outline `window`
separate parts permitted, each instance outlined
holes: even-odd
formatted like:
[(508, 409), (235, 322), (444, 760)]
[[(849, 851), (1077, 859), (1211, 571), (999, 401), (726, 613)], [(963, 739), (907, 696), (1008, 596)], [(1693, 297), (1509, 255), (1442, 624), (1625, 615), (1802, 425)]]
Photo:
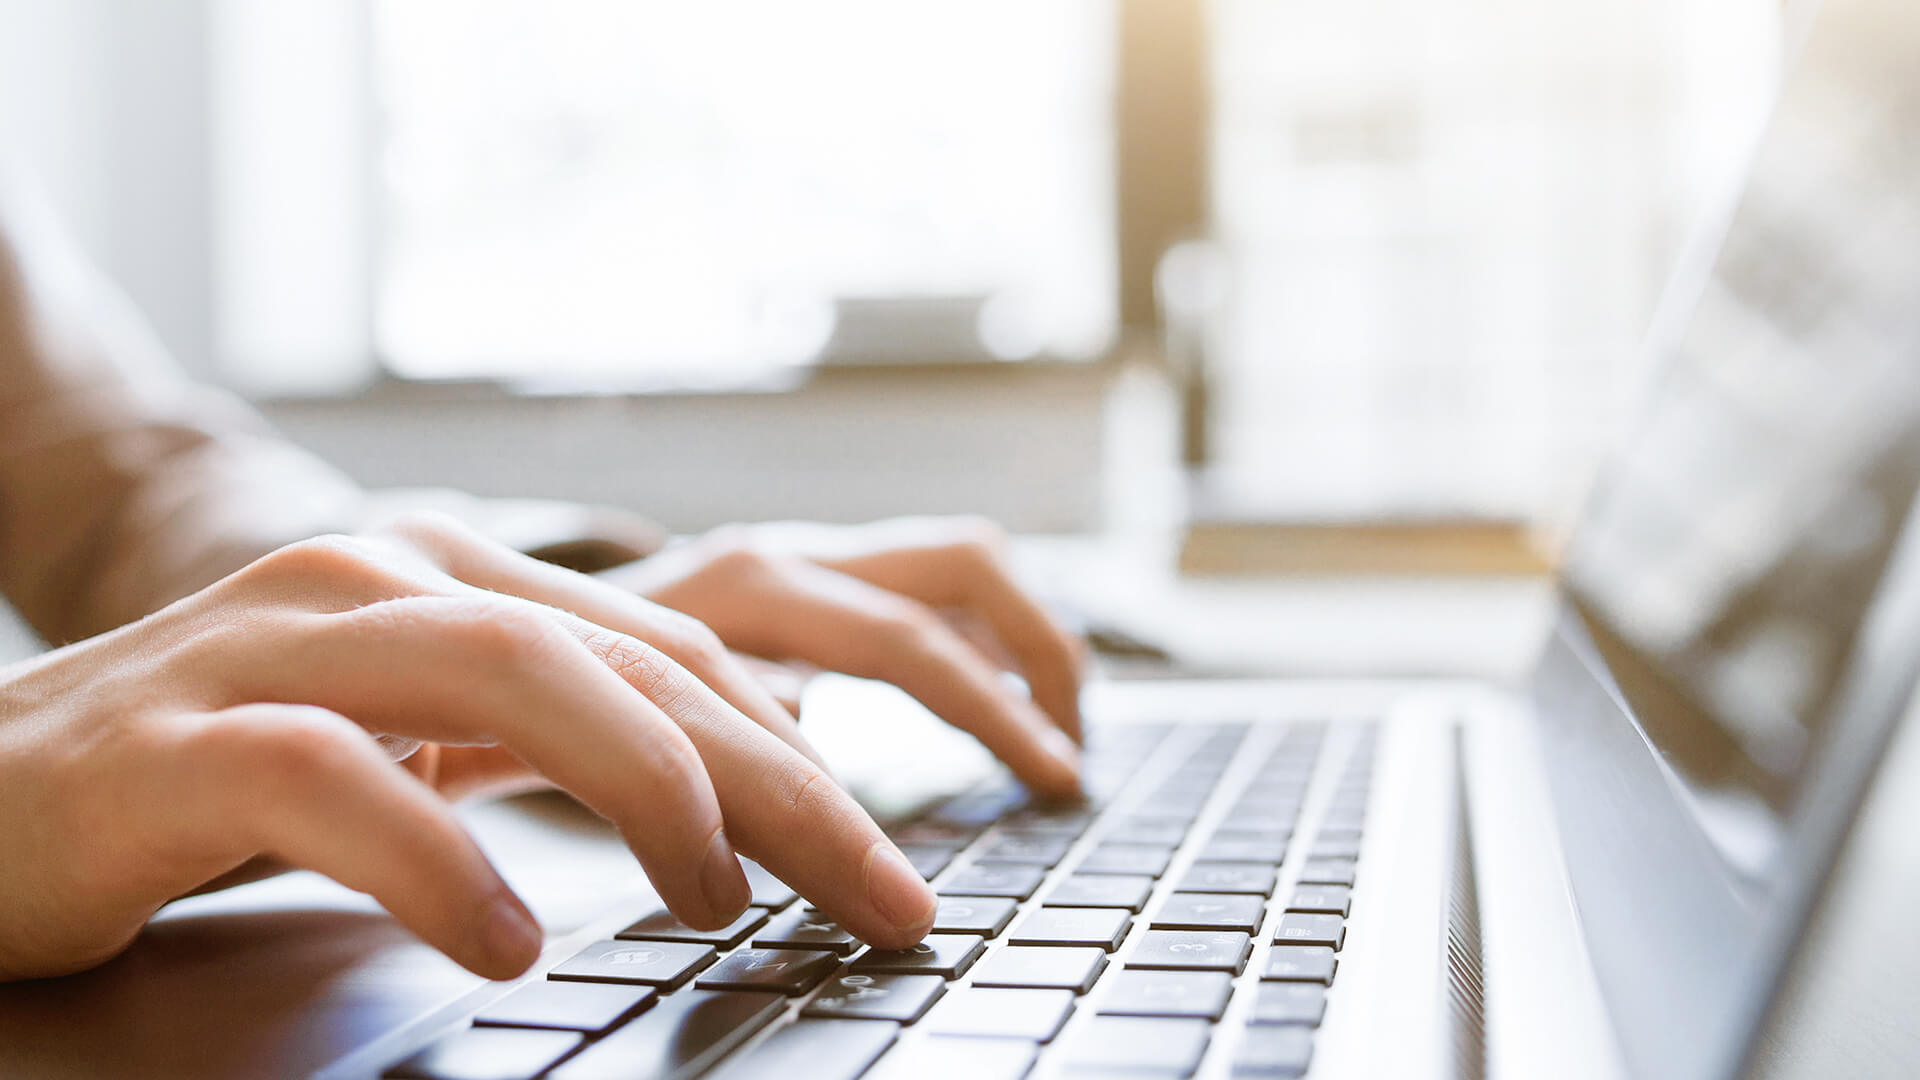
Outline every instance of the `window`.
[(984, 346), (1003, 358), (1099, 352), (1112, 322), (1108, 10), (1101, 0), (995, 0), (904, 4), (886, 0), (721, 0), (693, 4), (613, 0), (373, 0), (379, 215), (383, 226), (374, 293), (376, 346), (394, 373), (411, 377), (488, 376), (630, 381), (660, 374), (722, 378), (817, 357), (840, 323), (839, 347), (854, 349), (852, 318), (886, 321), (887, 300), (912, 299), (907, 315), (946, 310), (980, 321)]

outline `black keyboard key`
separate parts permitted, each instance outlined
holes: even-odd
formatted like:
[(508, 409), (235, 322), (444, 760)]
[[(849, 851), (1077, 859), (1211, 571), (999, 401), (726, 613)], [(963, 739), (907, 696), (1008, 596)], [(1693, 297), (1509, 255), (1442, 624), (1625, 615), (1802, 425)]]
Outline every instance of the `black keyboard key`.
[(831, 979), (803, 1010), (803, 1015), (810, 1017), (888, 1020), (903, 1024), (914, 1024), (945, 992), (945, 980), (936, 975), (899, 975), (850, 972)]
[(932, 879), (949, 865), (959, 849), (943, 845), (901, 845), (900, 849), (910, 865), (924, 878)]
[(975, 935), (933, 934), (911, 948), (899, 950), (870, 950), (853, 960), (851, 970), (862, 973), (930, 974), (952, 979), (964, 974), (985, 951), (985, 939)]
[(938, 900), (935, 921), (930, 932), (936, 934), (959, 933), (995, 937), (1007, 927), (1018, 906), (1012, 899), (983, 897), (943, 897)]
[(625, 940), (670, 941), (706, 944), (725, 949), (737, 946), (767, 921), (767, 912), (761, 908), (750, 907), (727, 926), (715, 931), (702, 931), (687, 927), (666, 910), (658, 911), (634, 923), (618, 933), (615, 937)]
[(859, 949), (860, 941), (824, 915), (809, 909), (797, 909), (779, 915), (753, 938), (753, 945), (762, 948), (815, 950), (833, 952), (843, 957)]
[(686, 943), (606, 941), (594, 943), (554, 968), (547, 977), (554, 980), (636, 984), (674, 989), (713, 961), (716, 951), (710, 946)]
[(699, 1075), (783, 1012), (787, 999), (775, 993), (688, 991), (663, 997), (655, 1007), (589, 1046), (548, 1075), (548, 1080), (678, 1080)]
[(1277, 865), (1284, 860), (1288, 846), (1286, 840), (1275, 840), (1250, 833), (1216, 836), (1203, 845), (1196, 857), (1199, 861), (1220, 862), (1258, 862)]
[(1139, 876), (1073, 875), (1060, 882), (1044, 899), (1044, 905), (1054, 907), (1095, 907), (1124, 908), (1137, 913), (1143, 908), (1154, 884), (1152, 877)]
[(382, 1076), (412, 1080), (530, 1080), (581, 1044), (585, 1037), (574, 1031), (563, 1031), (481, 1027), (465, 1029), (442, 1038), (385, 1072)]
[(979, 857), (982, 862), (1026, 864), (1043, 867), (1052, 867), (1060, 861), (1075, 841), (1072, 836), (1038, 835), (1016, 835), (1000, 835), (988, 843)]
[(1081, 1069), (1189, 1076), (1196, 1070), (1208, 1044), (1211, 1026), (1206, 1020), (1188, 1019), (1118, 1017), (1096, 1017), (1078, 1032), (1065, 1050), (1064, 1060), (1070, 1070)]
[(538, 981), (527, 983), (481, 1010), (473, 1019), (476, 1025), (563, 1029), (587, 1032), (599, 1032), (625, 1020), (650, 1006), (659, 992), (652, 987), (573, 982)]
[(1122, 908), (1056, 908), (1042, 907), (1027, 914), (1014, 929), (1009, 938), (1011, 944), (1019, 946), (1089, 946), (1111, 952), (1118, 948), (1131, 926), (1131, 913)]
[(925, 1022), (930, 1030), (941, 1034), (1019, 1038), (1040, 1042), (1050, 1041), (1065, 1023), (1074, 1008), (1075, 996), (1071, 991), (1048, 989), (1009, 989), (972, 987), (953, 991), (929, 1014)]
[(1248, 1028), (1234, 1056), (1232, 1074), (1237, 1077), (1296, 1077), (1305, 1074), (1311, 1061), (1313, 1046), (1311, 1029), (1295, 1025), (1273, 1026), (1262, 1025)]
[(1226, 1009), (1232, 990), (1233, 975), (1216, 971), (1125, 970), (1116, 973), (1107, 983), (1098, 1011), (1104, 1015), (1195, 1017), (1218, 1021)]
[(1277, 869), (1271, 864), (1244, 862), (1196, 862), (1189, 869), (1179, 885), (1179, 892), (1209, 892), (1254, 895), (1265, 897), (1271, 896), (1276, 883)]
[(1083, 858), (1074, 871), (1079, 874), (1130, 875), (1157, 877), (1165, 872), (1174, 850), (1166, 846), (1107, 843), (1099, 844)]
[(1000, 822), (1003, 831), (1027, 834), (1042, 834), (1071, 837), (1079, 836), (1091, 823), (1095, 815), (1091, 810), (1073, 806), (1031, 807), (1017, 811), (1002, 818)]
[(903, 848), (911, 846), (943, 847), (956, 852), (970, 843), (984, 831), (982, 827), (961, 826), (922, 820), (887, 829), (887, 834), (895, 843)]
[(1046, 875), (1046, 867), (1004, 863), (980, 863), (960, 870), (939, 887), (940, 896), (972, 896), (1001, 897), (1020, 900), (1030, 898)]
[(969, 1036), (936, 1036), (897, 1046), (875, 1067), (868, 1080), (1025, 1080), (1038, 1055), (1038, 1045), (1026, 1039), (973, 1037)]
[(1337, 957), (1331, 948), (1320, 946), (1276, 946), (1269, 951), (1266, 967), (1261, 977), (1267, 980), (1312, 982), (1324, 985), (1331, 983), (1337, 966)]
[(1275, 944), (1292, 945), (1323, 945), (1338, 951), (1343, 944), (1345, 933), (1344, 919), (1339, 915), (1289, 912), (1283, 916), (1276, 930), (1273, 940)]
[(1300, 881), (1304, 884), (1325, 884), (1352, 887), (1355, 879), (1355, 861), (1350, 859), (1322, 859), (1310, 858), (1304, 861)]
[(875, 1020), (803, 1019), (780, 1029), (747, 1052), (726, 1062), (714, 1075), (714, 1080), (786, 1080), (803, 1075), (810, 1080), (855, 1080), (898, 1040), (899, 1025)]
[(1318, 1027), (1326, 1011), (1327, 992), (1325, 987), (1316, 983), (1270, 981), (1259, 984), (1249, 1023), (1300, 1024)]
[(749, 859), (741, 859), (742, 867), (751, 889), (751, 905), (774, 910), (782, 910), (797, 899), (797, 893), (759, 864)]
[(977, 987), (1064, 989), (1080, 994), (1086, 993), (1109, 964), (1105, 952), (1097, 948), (1046, 948), (1009, 946), (987, 956), (973, 972), (971, 982)]
[(1288, 910), (1331, 914), (1346, 916), (1351, 912), (1351, 887), (1335, 885), (1302, 885), (1297, 888), (1288, 904)]
[(1201, 930), (1237, 930), (1251, 934), (1257, 932), (1265, 916), (1265, 899), (1256, 895), (1209, 893), (1175, 893), (1168, 897), (1151, 921), (1151, 926), (1158, 929)]
[(1185, 840), (1189, 828), (1185, 824), (1161, 820), (1132, 818), (1126, 820), (1107, 832), (1106, 838), (1114, 842), (1163, 845), (1176, 847)]
[(1211, 931), (1147, 930), (1126, 962), (1128, 968), (1166, 970), (1219, 970), (1238, 974), (1243, 970), (1252, 948), (1250, 934), (1237, 932)]
[(747, 948), (729, 954), (701, 975), (694, 985), (699, 989), (722, 990), (769, 991), (796, 997), (811, 990), (838, 968), (840, 957), (833, 952)]

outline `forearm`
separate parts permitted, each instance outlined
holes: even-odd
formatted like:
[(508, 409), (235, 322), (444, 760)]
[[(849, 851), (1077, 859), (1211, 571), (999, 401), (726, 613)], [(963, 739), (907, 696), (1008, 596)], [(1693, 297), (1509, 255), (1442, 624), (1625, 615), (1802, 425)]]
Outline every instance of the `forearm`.
[(363, 511), (359, 488), (336, 471), (278, 439), (254, 413), (227, 395), (196, 386), (179, 372), (123, 298), (42, 218), (0, 189), (0, 589), (44, 638), (55, 643), (86, 637), (143, 616), (289, 541), (354, 524)]

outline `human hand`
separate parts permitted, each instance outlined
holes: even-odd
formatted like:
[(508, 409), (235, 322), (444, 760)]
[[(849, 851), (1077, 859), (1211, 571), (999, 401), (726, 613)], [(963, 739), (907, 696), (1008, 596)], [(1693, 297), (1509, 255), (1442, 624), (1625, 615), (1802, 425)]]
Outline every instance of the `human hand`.
[(745, 908), (750, 894), (734, 854), (750, 854), (866, 941), (893, 948), (917, 941), (932, 922), (934, 895), (869, 818), (819, 767), (788, 716), (698, 622), (595, 580), (536, 562), (480, 539), (447, 519), (423, 517), (376, 538), (324, 538), (290, 546), (144, 620), (1, 671), (0, 675), (0, 951), (0, 979), (45, 976), (88, 968), (120, 952), (159, 906), (262, 855), (312, 869), (372, 895), (410, 929), (478, 974), (499, 978), (523, 972), (538, 955), (539, 929), (432, 788), (393, 762), (371, 735), (439, 744), (447, 756), (493, 742), (615, 823), (672, 912), (693, 927), (719, 928)]
[[(980, 738), (1030, 787), (1045, 795), (1062, 796), (1077, 792), (1081, 647), (1014, 580), (1007, 566), (1004, 534), (992, 523), (973, 518), (910, 518), (851, 527), (795, 523), (731, 526), (597, 576), (701, 620), (735, 650), (773, 660), (799, 660), (818, 667), (895, 683), (950, 722)], [(1016, 670), (1031, 688), (1031, 700), (1007, 688), (1000, 673)]]

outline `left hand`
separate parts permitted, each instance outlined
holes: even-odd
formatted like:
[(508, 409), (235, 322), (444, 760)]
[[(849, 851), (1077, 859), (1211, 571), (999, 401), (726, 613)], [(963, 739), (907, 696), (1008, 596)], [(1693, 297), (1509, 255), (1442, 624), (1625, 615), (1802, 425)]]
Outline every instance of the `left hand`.
[[(730, 526), (598, 575), (603, 579), (701, 620), (733, 650), (777, 661), (797, 660), (824, 669), (895, 683), (949, 722), (975, 735), (1033, 789), (1048, 796), (1075, 794), (1081, 722), (1078, 705), (1083, 647), (1013, 580), (1005, 554), (1006, 538), (997, 525), (976, 518), (910, 518), (853, 526), (788, 523)], [(1016, 670), (1031, 688), (1031, 699), (1009, 688), (1001, 676)]]

